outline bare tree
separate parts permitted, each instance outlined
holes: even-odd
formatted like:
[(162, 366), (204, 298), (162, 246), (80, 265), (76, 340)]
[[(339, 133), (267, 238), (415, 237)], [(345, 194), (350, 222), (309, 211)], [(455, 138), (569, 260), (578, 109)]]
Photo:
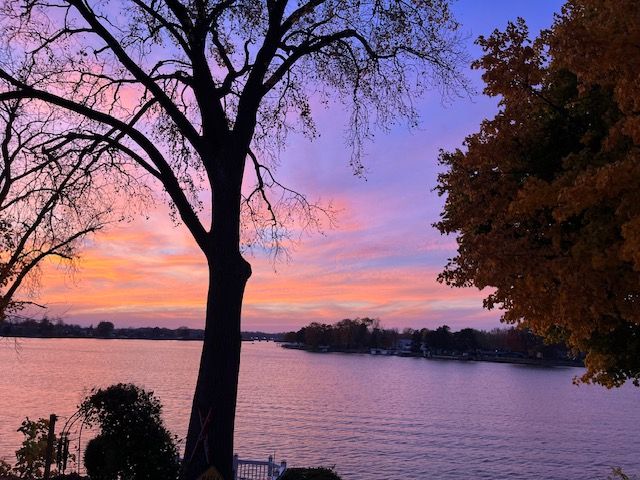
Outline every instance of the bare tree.
[[(416, 96), (437, 85), (446, 92), (463, 86), (458, 69), (462, 56), (448, 0), (311, 0), (294, 3), (283, 0), (127, 0), (92, 2), (85, 0), (4, 0), (3, 37), (7, 42), (0, 59), (0, 78), (9, 86), (0, 92), (0, 101), (28, 98), (83, 118), (82, 138), (119, 150), (122, 157), (131, 159), (164, 189), (176, 213), (206, 257), (210, 271), (204, 343), (186, 444), (185, 477), (191, 479), (214, 467), (225, 480), (232, 476), (233, 437), (240, 353), (240, 323), (243, 292), (252, 270), (240, 250), (243, 212), (249, 224), (259, 229), (256, 239), (277, 246), (290, 222), (314, 227), (322, 214), (304, 196), (282, 186), (275, 176), (278, 154), (292, 129), (315, 136), (312, 105), (329, 101), (350, 106), (349, 138), (353, 171), (361, 173), (361, 148), (373, 128), (389, 126), (401, 118), (414, 125), (418, 118), (413, 103)], [(254, 189), (243, 191), (244, 169), (255, 178)], [(202, 187), (209, 195), (198, 195)]]
[(0, 104), (0, 221), (0, 323), (8, 316), (15, 315), (26, 306), (35, 304), (32, 299), (37, 286), (38, 271), (43, 260), (54, 257), (69, 265), (76, 257), (83, 238), (103, 227), (112, 217), (113, 205), (105, 200), (111, 196), (105, 191), (103, 172), (106, 165), (104, 153), (92, 149), (91, 145), (71, 141), (61, 142), (64, 120), (49, 109), (32, 110), (29, 100), (16, 100)]

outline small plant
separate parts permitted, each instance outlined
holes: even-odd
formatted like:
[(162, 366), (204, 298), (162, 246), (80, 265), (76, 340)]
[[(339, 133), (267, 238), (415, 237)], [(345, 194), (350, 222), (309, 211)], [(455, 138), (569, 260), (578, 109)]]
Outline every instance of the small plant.
[(32, 480), (42, 478), (44, 472), (49, 424), (49, 420), (41, 418), (36, 421), (31, 420), (27, 417), (18, 429), (25, 437), (20, 448), (16, 452), (16, 457), (17, 461), (13, 470), (20, 478)]
[(104, 389), (94, 389), (80, 406), (80, 411), (89, 425), (98, 425), (101, 432), (87, 444), (84, 457), (84, 461), (87, 472), (92, 480), (151, 480), (158, 479), (169, 480), (178, 478), (179, 470), (178, 453), (175, 439), (165, 428), (161, 419), (162, 404), (153, 394), (131, 384), (117, 384)]
[(8, 477), (12, 472), (12, 466), (3, 459), (0, 459), (0, 478), (4, 477)]

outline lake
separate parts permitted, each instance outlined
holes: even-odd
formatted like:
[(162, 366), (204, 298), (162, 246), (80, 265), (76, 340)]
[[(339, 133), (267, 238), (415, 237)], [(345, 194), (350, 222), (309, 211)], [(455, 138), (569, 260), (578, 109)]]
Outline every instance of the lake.
[[(545, 368), (517, 365), (344, 354), (320, 354), (284, 349), (273, 343), (243, 343), (235, 449), (242, 458), (264, 459), (271, 454), (296, 466), (333, 466), (345, 480), (503, 479), (606, 479), (613, 466), (621, 466), (627, 473), (640, 475), (640, 389), (630, 386), (611, 391), (601, 387), (572, 385), (572, 378), (583, 370), (574, 368)], [(12, 462), (22, 436), (15, 431), (24, 417), (39, 418), (56, 412), (64, 422), (91, 387), (131, 381), (155, 392), (164, 405), (164, 418), (169, 429), (182, 438), (185, 434), (201, 346), (200, 342), (76, 339), (20, 339), (17, 347), (12, 339), (0, 339), (0, 457)]]

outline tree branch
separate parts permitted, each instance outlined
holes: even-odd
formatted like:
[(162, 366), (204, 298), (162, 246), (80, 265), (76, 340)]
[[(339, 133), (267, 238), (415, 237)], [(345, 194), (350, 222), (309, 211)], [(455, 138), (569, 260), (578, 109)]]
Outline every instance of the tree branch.
[(28, 98), (35, 98), (80, 114), (90, 119), (117, 129), (127, 135), (145, 151), (161, 175), (161, 180), (165, 189), (172, 199), (183, 221), (201, 247), (206, 245), (207, 232), (202, 225), (186, 196), (172, 170), (162, 154), (153, 143), (143, 133), (126, 123), (110, 115), (47, 92), (35, 89), (18, 81), (0, 69), (0, 77), (11, 83), (20, 90), (0, 93), (0, 102), (13, 99)]
[[(122, 46), (102, 24), (98, 20), (93, 11), (81, 0), (68, 0), (70, 4), (74, 6), (85, 20), (92, 28), (95, 34), (101, 38), (122, 64), (140, 83), (152, 93), (182, 133), (196, 150), (200, 150), (202, 146), (200, 136), (193, 126), (171, 99), (142, 69), (135, 61), (129, 57)], [(175, 3), (170, 0), (168, 2)]]

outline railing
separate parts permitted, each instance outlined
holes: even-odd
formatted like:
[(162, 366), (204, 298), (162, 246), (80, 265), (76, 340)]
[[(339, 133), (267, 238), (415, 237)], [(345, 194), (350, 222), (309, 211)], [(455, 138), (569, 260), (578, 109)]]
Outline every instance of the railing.
[(280, 478), (286, 470), (286, 462), (282, 461), (280, 464), (274, 463), (272, 455), (267, 461), (247, 460), (239, 459), (238, 455), (236, 454), (233, 459), (234, 480), (276, 480)]

